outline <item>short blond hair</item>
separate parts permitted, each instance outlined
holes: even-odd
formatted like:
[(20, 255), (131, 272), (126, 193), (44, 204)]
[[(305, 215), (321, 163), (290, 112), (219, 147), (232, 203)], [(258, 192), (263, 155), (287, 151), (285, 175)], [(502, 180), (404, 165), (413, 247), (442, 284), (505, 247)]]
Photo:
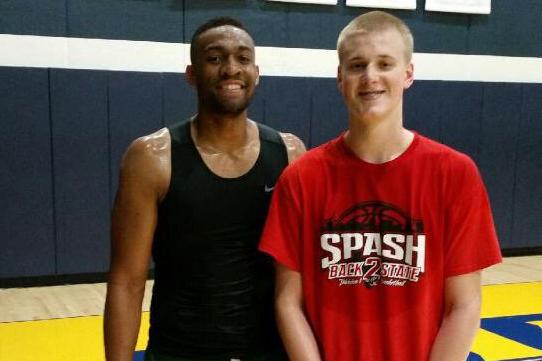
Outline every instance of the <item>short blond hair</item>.
[(337, 42), (337, 50), (339, 57), (339, 61), (341, 61), (341, 47), (346, 37), (352, 33), (358, 31), (364, 31), (369, 33), (374, 32), (380, 32), (392, 29), (397, 30), (402, 37), (405, 48), (405, 59), (409, 62), (411, 61), (414, 45), (414, 41), (413, 36), (408, 26), (399, 18), (386, 12), (380, 11), (371, 11), (354, 18), (347, 26), (343, 28), (339, 35)]

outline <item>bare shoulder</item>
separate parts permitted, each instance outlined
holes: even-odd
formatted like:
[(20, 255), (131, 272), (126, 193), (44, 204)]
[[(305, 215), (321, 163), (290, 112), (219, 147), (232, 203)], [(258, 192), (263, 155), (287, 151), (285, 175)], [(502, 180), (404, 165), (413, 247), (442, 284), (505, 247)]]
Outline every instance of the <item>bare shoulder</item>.
[(295, 135), (291, 133), (285, 133), (279, 132), (280, 135), (285, 143), (288, 155), (288, 160), (290, 164), (299, 157), (305, 152), (306, 152), (306, 148), (303, 142)]
[(127, 181), (133, 184), (138, 184), (157, 191), (161, 197), (169, 185), (170, 174), (171, 170), (171, 140), (169, 132), (167, 128), (163, 128), (155, 132), (135, 139), (129, 146), (124, 155), (121, 166), (121, 184)]
[(140, 168), (143, 166), (150, 166), (151, 168), (160, 167), (162, 163), (170, 157), (171, 142), (169, 132), (167, 128), (163, 128), (151, 134), (137, 138), (131, 143), (124, 155), (122, 163), (122, 168), (134, 169), (135, 170)]

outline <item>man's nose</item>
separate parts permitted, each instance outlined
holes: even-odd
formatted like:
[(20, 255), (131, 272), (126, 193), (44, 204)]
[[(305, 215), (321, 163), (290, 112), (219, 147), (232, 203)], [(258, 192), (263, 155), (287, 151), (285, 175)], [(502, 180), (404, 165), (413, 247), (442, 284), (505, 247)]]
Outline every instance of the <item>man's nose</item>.
[(233, 57), (227, 57), (221, 69), (221, 75), (224, 77), (231, 77), (236, 75), (240, 73), (240, 65), (238, 61)]
[(369, 83), (375, 81), (378, 77), (378, 72), (376, 68), (374, 66), (370, 65), (368, 66), (367, 66), (363, 74), (363, 77), (365, 81)]

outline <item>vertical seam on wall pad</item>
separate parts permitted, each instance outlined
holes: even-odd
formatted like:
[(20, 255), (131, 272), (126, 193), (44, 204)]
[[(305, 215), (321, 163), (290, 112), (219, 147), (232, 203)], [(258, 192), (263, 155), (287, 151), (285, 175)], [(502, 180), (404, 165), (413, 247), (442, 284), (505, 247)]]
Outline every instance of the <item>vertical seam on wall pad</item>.
[(164, 127), (166, 126), (165, 111), (165, 73), (161, 71), (160, 75), (160, 79), (161, 99), (161, 126)]
[(182, 15), (182, 22), (183, 20), (182, 29), (182, 33), (183, 43), (189, 43), (188, 39), (186, 39), (186, 0), (183, 0), (182, 3), (182, 10), (183, 8)]
[(312, 85), (310, 89), (309, 115), (309, 119), (310, 119), (308, 128), (309, 130), (308, 138), (308, 142), (309, 144), (305, 146), (311, 148), (312, 148), (313, 141), (312, 136), (312, 124), (314, 120), (313, 115), (314, 117), (313, 107), (314, 109), (314, 85)]
[(69, 37), (70, 33), (70, 29), (69, 14), (69, 0), (65, 0), (65, 36), (68, 37)]
[(54, 140), (53, 113), (52, 90), (51, 69), (49, 68), (47, 72), (48, 78), (48, 93), (49, 115), (50, 143), (51, 178), (52, 209), (52, 221), (54, 261), (54, 273), (58, 275), (58, 238), (57, 215), (57, 209), (56, 205), (57, 201), (56, 197), (55, 174)]
[(480, 115), (480, 120), (478, 124), (479, 140), (476, 145), (476, 153), (479, 161), (481, 161), (482, 153), (482, 149), (481, 145), (483, 140), (484, 132), (483, 121), (484, 123), (484, 108), (485, 100), (486, 88), (487, 84), (483, 84), (482, 87), (482, 91), (480, 105), (481, 112)]
[(518, 156), (519, 134), (523, 121), (524, 116), (525, 94), (524, 89), (525, 85), (521, 85), (520, 92), (521, 106), (519, 118), (519, 126), (516, 127), (513, 161), (513, 175), (512, 198), (511, 217), (510, 240), (512, 240), (515, 236), (516, 210), (516, 203), (517, 181), (517, 166)]
[(113, 201), (112, 195), (113, 193), (113, 184), (112, 159), (111, 133), (110, 99), (110, 72), (106, 72), (106, 101), (107, 123), (107, 136), (108, 158), (108, 198), (109, 212), (112, 213)]

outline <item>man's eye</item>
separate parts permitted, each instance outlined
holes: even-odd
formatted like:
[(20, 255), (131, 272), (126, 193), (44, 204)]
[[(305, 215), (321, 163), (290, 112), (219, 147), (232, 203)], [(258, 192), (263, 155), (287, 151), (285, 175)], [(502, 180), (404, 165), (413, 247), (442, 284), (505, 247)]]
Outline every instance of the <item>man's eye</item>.
[(245, 64), (249, 64), (251, 61), (251, 57), (247, 56), (240, 56), (239, 59), (240, 63)]
[(352, 63), (352, 65), (351, 63), (349, 67), (350, 69), (351, 70), (361, 70), (365, 67), (364, 64), (360, 63)]
[(220, 57), (218, 56), (208, 56), (207, 58), (207, 62), (215, 64), (218, 64), (220, 61)]
[(383, 69), (389, 69), (393, 67), (393, 64), (388, 62), (384, 62), (380, 64), (380, 67)]

